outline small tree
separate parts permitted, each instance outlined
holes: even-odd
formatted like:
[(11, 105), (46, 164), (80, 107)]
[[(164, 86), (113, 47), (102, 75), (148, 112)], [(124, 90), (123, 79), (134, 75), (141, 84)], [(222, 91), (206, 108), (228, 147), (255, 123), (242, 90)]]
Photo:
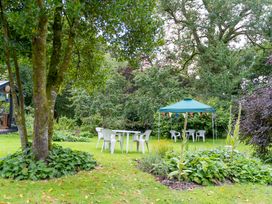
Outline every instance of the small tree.
[(241, 129), (243, 134), (241, 138), (249, 144), (253, 145), (256, 151), (257, 155), (264, 158), (271, 153), (272, 141), (272, 84), (270, 79), (267, 87), (260, 88), (255, 91), (250, 95), (244, 97), (242, 101), (243, 109), (243, 114), (241, 122)]

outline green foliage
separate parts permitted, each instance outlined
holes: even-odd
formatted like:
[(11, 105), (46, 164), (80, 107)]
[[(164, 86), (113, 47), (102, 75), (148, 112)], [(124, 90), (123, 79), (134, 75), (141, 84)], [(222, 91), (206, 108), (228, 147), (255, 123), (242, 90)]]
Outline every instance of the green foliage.
[(57, 130), (74, 130), (78, 128), (77, 123), (78, 122), (74, 119), (69, 118), (65, 117), (60, 117), (58, 120), (58, 122), (54, 123), (54, 129)]
[(89, 131), (80, 131), (78, 135), (80, 137), (88, 138), (92, 138), (93, 137), (93, 133), (92, 135)]
[[(271, 166), (264, 165), (260, 160), (248, 157), (245, 155), (236, 151), (232, 151), (221, 149), (216, 149), (214, 150), (208, 150), (190, 153), (187, 153), (182, 163), (181, 158), (177, 153), (169, 152), (163, 158), (154, 160), (145, 158), (145, 166), (149, 167), (149, 172), (158, 175), (186, 181), (191, 181), (202, 185), (219, 184), (227, 180), (234, 182), (241, 183), (246, 182), (272, 184), (272, 170)], [(155, 162), (149, 164), (147, 162)]]
[[(194, 71), (189, 76), (190, 82), (187, 88), (192, 88), (193, 92), (203, 97), (210, 97), (215, 96), (220, 98), (229, 100), (232, 96), (240, 94), (242, 90), (240, 85), (245, 81), (244, 76), (254, 82), (260, 76), (267, 76), (272, 70), (264, 63), (264, 59), (268, 57), (271, 47), (271, 19), (270, 4), (268, 0), (252, 1), (228, 0), (215, 1), (211, 0), (202, 1), (192, 0), (181, 1), (175, 0), (170, 1), (166, 0), (160, 0), (159, 5), (160, 13), (164, 17), (166, 24), (172, 30), (171, 35), (166, 36), (166, 41), (173, 43), (170, 50), (167, 46), (165, 52), (166, 58), (165, 62), (184, 70), (184, 73)], [(249, 40), (243, 45), (241, 43), (241, 36), (246, 36)], [(263, 44), (259, 44), (257, 36), (262, 36)], [(250, 48), (251, 53), (247, 52)]]
[[(154, 174), (155, 175), (160, 175), (160, 173), (156, 170), (159, 168), (155, 168), (155, 166), (162, 163), (163, 161), (161, 156), (157, 154), (149, 154), (141, 159), (138, 163), (138, 167), (143, 171)], [(163, 176), (165, 173), (166, 172), (163, 172)]]
[(72, 150), (68, 148), (63, 148), (55, 144), (50, 152), (46, 162), (42, 161), (35, 161), (32, 150), (28, 148), (23, 152), (19, 151), (4, 158), (0, 160), (0, 176), (4, 178), (8, 178), (18, 180), (40, 180), (47, 179), (56, 178), (77, 173), (78, 171), (85, 170), (87, 171), (92, 169), (96, 166), (96, 162), (90, 154), (85, 152), (77, 151)]
[(176, 101), (182, 98), (183, 92), (181, 92), (179, 86), (182, 82), (173, 69), (170, 68), (162, 69), (155, 67), (151, 67), (143, 72), (131, 69), (130, 67), (125, 67), (125, 64), (122, 64), (112, 61), (112, 67), (107, 81), (105, 87), (90, 95), (82, 89), (72, 90), (71, 104), (75, 112), (75, 117), (88, 127), (93, 133), (97, 126), (113, 128), (121, 128), (138, 129), (142, 130), (153, 127), (154, 121), (154, 115), (157, 111), (159, 107), (166, 104), (170, 101)]
[(245, 182), (259, 183), (266, 184), (272, 184), (272, 170), (271, 165), (263, 165), (263, 163), (258, 159), (245, 157), (238, 153), (236, 153), (232, 158), (228, 160), (228, 177), (234, 182), (240, 183)]
[(164, 157), (166, 153), (167, 152), (168, 152), (173, 150), (173, 146), (171, 142), (168, 140), (159, 140), (155, 142), (154, 147), (154, 152), (162, 157)]
[(60, 142), (89, 142), (88, 136), (89, 138), (90, 136), (90, 134), (86, 132), (82, 133), (77, 136), (70, 133), (66, 131), (54, 131), (53, 138), (52, 136), (53, 141)]
[(232, 151), (236, 149), (239, 144), (239, 137), (240, 123), (241, 113), (242, 107), (241, 109), (241, 104), (239, 104), (239, 110), (237, 119), (234, 127), (233, 134), (233, 135), (231, 134), (232, 130), (232, 115), (231, 110), (232, 112), (232, 106), (230, 106), (230, 115), (228, 127), (228, 132), (226, 140), (226, 144), (230, 146), (232, 150)]

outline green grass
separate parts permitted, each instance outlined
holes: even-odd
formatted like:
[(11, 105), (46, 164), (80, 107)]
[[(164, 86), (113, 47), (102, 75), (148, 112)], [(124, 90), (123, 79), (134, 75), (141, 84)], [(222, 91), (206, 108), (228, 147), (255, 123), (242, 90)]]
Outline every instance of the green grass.
[[(70, 147), (74, 149), (85, 151), (92, 153), (100, 165), (97, 169), (89, 172), (81, 172), (75, 175), (47, 181), (17, 181), (0, 179), (0, 203), (142, 203), (225, 203), (272, 203), (272, 187), (263, 185), (243, 184), (204, 187), (191, 190), (183, 191), (171, 190), (157, 182), (154, 177), (137, 169), (135, 160), (143, 155), (134, 151), (127, 154), (122, 154), (117, 144), (117, 151), (113, 156), (107, 152), (101, 153), (100, 149), (95, 148), (96, 142), (96, 138), (92, 138), (90, 143), (67, 143), (69, 142), (58, 143), (66, 147)], [(0, 158), (17, 150), (20, 144), (17, 134), (8, 136), (0, 135)], [(200, 142), (190, 143), (190, 150), (193, 151), (199, 149), (211, 148), (224, 145), (224, 140), (217, 140), (214, 145), (210, 139), (205, 143)], [(244, 145), (240, 145), (240, 151), (249, 151), (248, 147)], [(179, 143), (173, 144), (175, 149), (179, 150)], [(151, 148), (155, 143), (153, 139), (151, 142)]]

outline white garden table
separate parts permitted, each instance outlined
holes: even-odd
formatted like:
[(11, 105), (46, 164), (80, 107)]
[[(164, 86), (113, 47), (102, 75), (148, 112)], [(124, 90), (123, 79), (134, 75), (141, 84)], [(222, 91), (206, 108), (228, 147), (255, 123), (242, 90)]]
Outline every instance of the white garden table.
[(139, 134), (142, 132), (138, 131), (124, 130), (113, 130), (113, 132), (118, 133), (123, 133), (121, 134), (123, 138), (124, 137), (126, 133), (127, 138), (126, 147), (126, 153), (128, 153), (129, 147), (129, 138), (130, 134)]

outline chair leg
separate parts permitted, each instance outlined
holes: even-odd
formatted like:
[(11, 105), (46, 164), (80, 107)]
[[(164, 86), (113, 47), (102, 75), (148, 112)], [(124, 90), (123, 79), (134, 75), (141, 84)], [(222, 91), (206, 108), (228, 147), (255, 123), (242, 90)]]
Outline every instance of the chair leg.
[(120, 147), (123, 154), (123, 142), (124, 141), (120, 140)]
[(114, 152), (115, 145), (115, 141), (111, 141), (113, 142), (110, 142), (110, 151), (112, 155)]
[(144, 142), (141, 142), (142, 152), (144, 155), (145, 151)]
[(101, 147), (101, 151), (102, 153), (105, 147), (105, 142), (103, 140), (102, 149)]
[(136, 144), (137, 142), (137, 152), (139, 152), (139, 142), (137, 140)]
[(176, 135), (174, 138), (174, 139), (176, 143), (176, 137), (177, 139)]
[(100, 138), (99, 138), (96, 145), (96, 147), (97, 149), (100, 141)]
[(148, 153), (149, 151), (149, 146), (147, 141), (145, 142), (147, 147)]

